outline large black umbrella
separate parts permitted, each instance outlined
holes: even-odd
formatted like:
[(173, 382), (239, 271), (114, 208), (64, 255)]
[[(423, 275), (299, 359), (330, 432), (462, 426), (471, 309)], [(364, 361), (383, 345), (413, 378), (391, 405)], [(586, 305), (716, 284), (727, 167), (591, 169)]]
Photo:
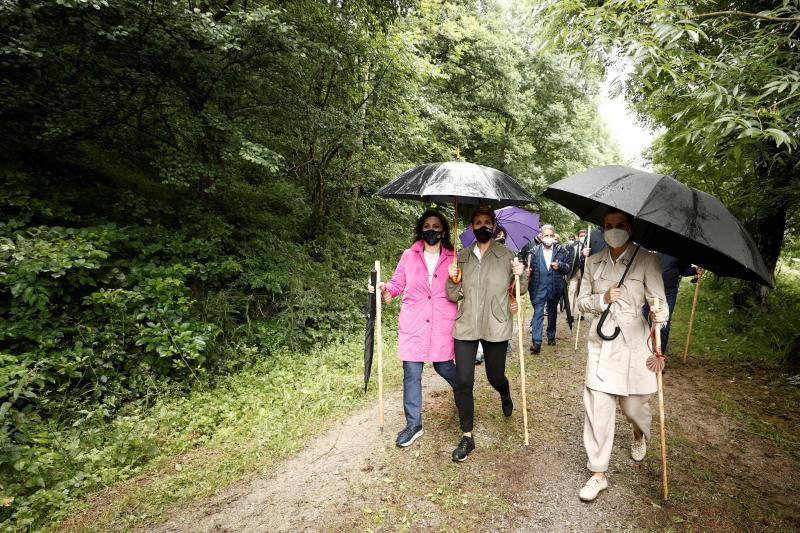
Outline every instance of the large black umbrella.
[(376, 195), (384, 197), (442, 203), (462, 203), (477, 204), (488, 201), (492, 201), (507, 205), (521, 205), (533, 202), (534, 198), (512, 177), (496, 169), (472, 163), (460, 161), (450, 161), (420, 165), (404, 172), (379, 190)]
[(753, 240), (741, 224), (718, 199), (702, 191), (687, 186), (670, 176), (651, 173), (623, 166), (614, 165), (591, 169), (560, 180), (546, 189), (542, 195), (570, 209), (582, 219), (601, 225), (608, 207), (613, 207), (634, 217), (632, 240), (647, 248), (688, 260), (720, 276), (739, 278), (772, 287), (771, 277)]

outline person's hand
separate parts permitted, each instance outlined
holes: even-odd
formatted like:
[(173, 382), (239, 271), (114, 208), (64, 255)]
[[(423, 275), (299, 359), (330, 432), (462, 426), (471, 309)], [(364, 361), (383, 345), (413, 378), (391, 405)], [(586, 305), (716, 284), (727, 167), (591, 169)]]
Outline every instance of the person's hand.
[(555, 261), (551, 263), (551, 266), (554, 271), (557, 271), (558, 269), (558, 263), (559, 262)]
[(617, 287), (613, 287), (608, 290), (604, 295), (604, 303), (608, 304), (612, 303), (618, 299), (621, 293), (621, 289)]
[(591, 252), (591, 248), (587, 247), (586, 247), (582, 250), (582, 254), (584, 257), (588, 257), (589, 256)]
[(696, 272), (695, 277), (698, 278), (702, 277), (706, 271), (703, 267), (698, 267), (700, 266), (696, 267)]
[(513, 273), (515, 276), (519, 276), (523, 274), (524, 269), (523, 264), (519, 262), (518, 258), (515, 257), (511, 262), (512, 264), (512, 269)]
[[(389, 303), (391, 302), (393, 298), (387, 288), (386, 283), (382, 282), (378, 282), (378, 288), (382, 293), (382, 298), (384, 302)], [(368, 281), (368, 291), (371, 295), (375, 293), (375, 287)]]
[[(382, 291), (386, 291), (386, 284), (383, 282), (379, 282), (378, 285), (378, 289)], [(375, 292), (375, 288), (370, 281), (369, 283), (368, 281), (368, 292), (371, 293), (371, 294)]]
[(448, 274), (450, 278), (455, 278), (458, 274), (458, 266), (455, 264), (451, 263), (448, 267)]
[(509, 306), (509, 308), (512, 314), (516, 314), (518, 310), (518, 303), (515, 301), (510, 301)]
[(654, 311), (651, 306), (650, 316), (651, 320), (656, 323), (665, 324), (668, 320), (668, 310), (664, 307), (660, 308), (658, 312)]

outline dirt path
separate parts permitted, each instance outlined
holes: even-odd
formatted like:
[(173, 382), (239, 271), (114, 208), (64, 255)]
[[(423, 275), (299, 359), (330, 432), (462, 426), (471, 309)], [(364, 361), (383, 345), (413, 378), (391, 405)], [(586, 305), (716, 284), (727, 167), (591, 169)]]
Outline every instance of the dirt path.
[[(414, 530), (577, 531), (662, 529), (666, 527), (707, 530), (785, 530), (800, 527), (800, 508), (795, 497), (800, 487), (798, 452), (774, 444), (722, 409), (730, 383), (694, 365), (671, 364), (665, 376), (672, 499), (666, 504), (660, 500), (660, 466), (656, 419), (646, 461), (637, 464), (627, 456), (631, 437), (629, 425), (618, 415), (616, 440), (609, 473), (610, 487), (592, 505), (578, 501), (577, 492), (588, 476), (581, 440), (583, 419), (581, 392), (585, 349), (574, 352), (566, 325), (561, 322), (557, 347), (545, 347), (541, 355), (526, 354), (531, 442), (527, 448), (522, 445), (517, 352), (508, 359), (516, 410), (510, 420), (502, 417), (498, 398), (479, 369), (476, 387), (476, 451), (464, 464), (453, 464), (449, 456), (459, 437), (452, 396), (440, 378), (428, 368), (423, 379), (425, 435), (408, 450), (394, 447), (394, 435), (404, 425), (400, 390), (387, 396), (386, 431), (378, 431), (374, 407), (357, 412), (325, 434), (310, 442), (305, 450), (265, 478), (240, 483), (214, 496), (168, 512), (160, 531), (279, 531)], [(790, 414), (797, 420), (797, 406)]]

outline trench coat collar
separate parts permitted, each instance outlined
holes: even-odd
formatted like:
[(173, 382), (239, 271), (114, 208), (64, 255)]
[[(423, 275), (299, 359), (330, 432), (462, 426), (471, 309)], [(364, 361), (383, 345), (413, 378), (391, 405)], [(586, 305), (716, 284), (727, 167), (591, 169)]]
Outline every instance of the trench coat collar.
[(622, 266), (627, 266), (630, 260), (629, 258), (632, 254), (636, 246), (633, 242), (629, 240), (628, 245), (621, 255), (619, 257), (616, 262), (611, 258), (611, 247), (606, 248), (606, 252), (602, 254), (600, 258), (600, 262), (607, 263), (614, 266), (619, 266), (621, 261)]
[[(483, 251), (482, 257), (485, 256), (491, 252), (497, 257), (501, 257), (503, 245), (499, 244), (492, 240), (489, 248), (484, 252)], [(477, 257), (474, 256), (474, 248), (478, 245), (477, 241), (468, 247), (462, 250), (462, 255), (463, 262), (468, 262), (474, 257), (477, 261)]]

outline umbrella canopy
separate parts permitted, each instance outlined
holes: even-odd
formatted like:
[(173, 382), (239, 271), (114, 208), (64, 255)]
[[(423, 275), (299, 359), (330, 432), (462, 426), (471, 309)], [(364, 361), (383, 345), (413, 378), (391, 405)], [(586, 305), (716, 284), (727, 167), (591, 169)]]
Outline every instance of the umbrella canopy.
[(718, 199), (704, 192), (687, 186), (670, 176), (651, 173), (627, 167), (614, 165), (591, 169), (560, 180), (546, 189), (543, 195), (570, 209), (582, 219), (602, 225), (607, 208), (613, 207), (634, 217), (632, 240), (647, 248), (688, 260), (721, 276), (733, 277), (772, 286), (771, 277), (753, 240), (740, 223)]
[(477, 204), (487, 201), (493, 201), (508, 205), (523, 205), (534, 201), (533, 197), (513, 178), (498, 170), (473, 163), (458, 161), (450, 161), (420, 165), (404, 172), (379, 190), (376, 195), (384, 197), (442, 203), (460, 203)]
[[(364, 390), (366, 393), (371, 373), (374, 349), (374, 339), (375, 319), (377, 304), (377, 299), (379, 292), (376, 288), (375, 292), (369, 294), (369, 298), (364, 309), (366, 323), (364, 353)], [(376, 287), (377, 283), (377, 271), (373, 269), (370, 277), (372, 286)]]
[[(495, 211), (498, 225), (502, 226), (506, 231), (506, 247), (514, 251), (519, 251), (527, 244), (538, 234), (540, 227), (540, 221), (538, 213), (532, 213), (521, 208), (510, 206)], [(461, 242), (463, 247), (467, 247), (475, 241), (474, 231), (469, 226), (460, 236)]]

